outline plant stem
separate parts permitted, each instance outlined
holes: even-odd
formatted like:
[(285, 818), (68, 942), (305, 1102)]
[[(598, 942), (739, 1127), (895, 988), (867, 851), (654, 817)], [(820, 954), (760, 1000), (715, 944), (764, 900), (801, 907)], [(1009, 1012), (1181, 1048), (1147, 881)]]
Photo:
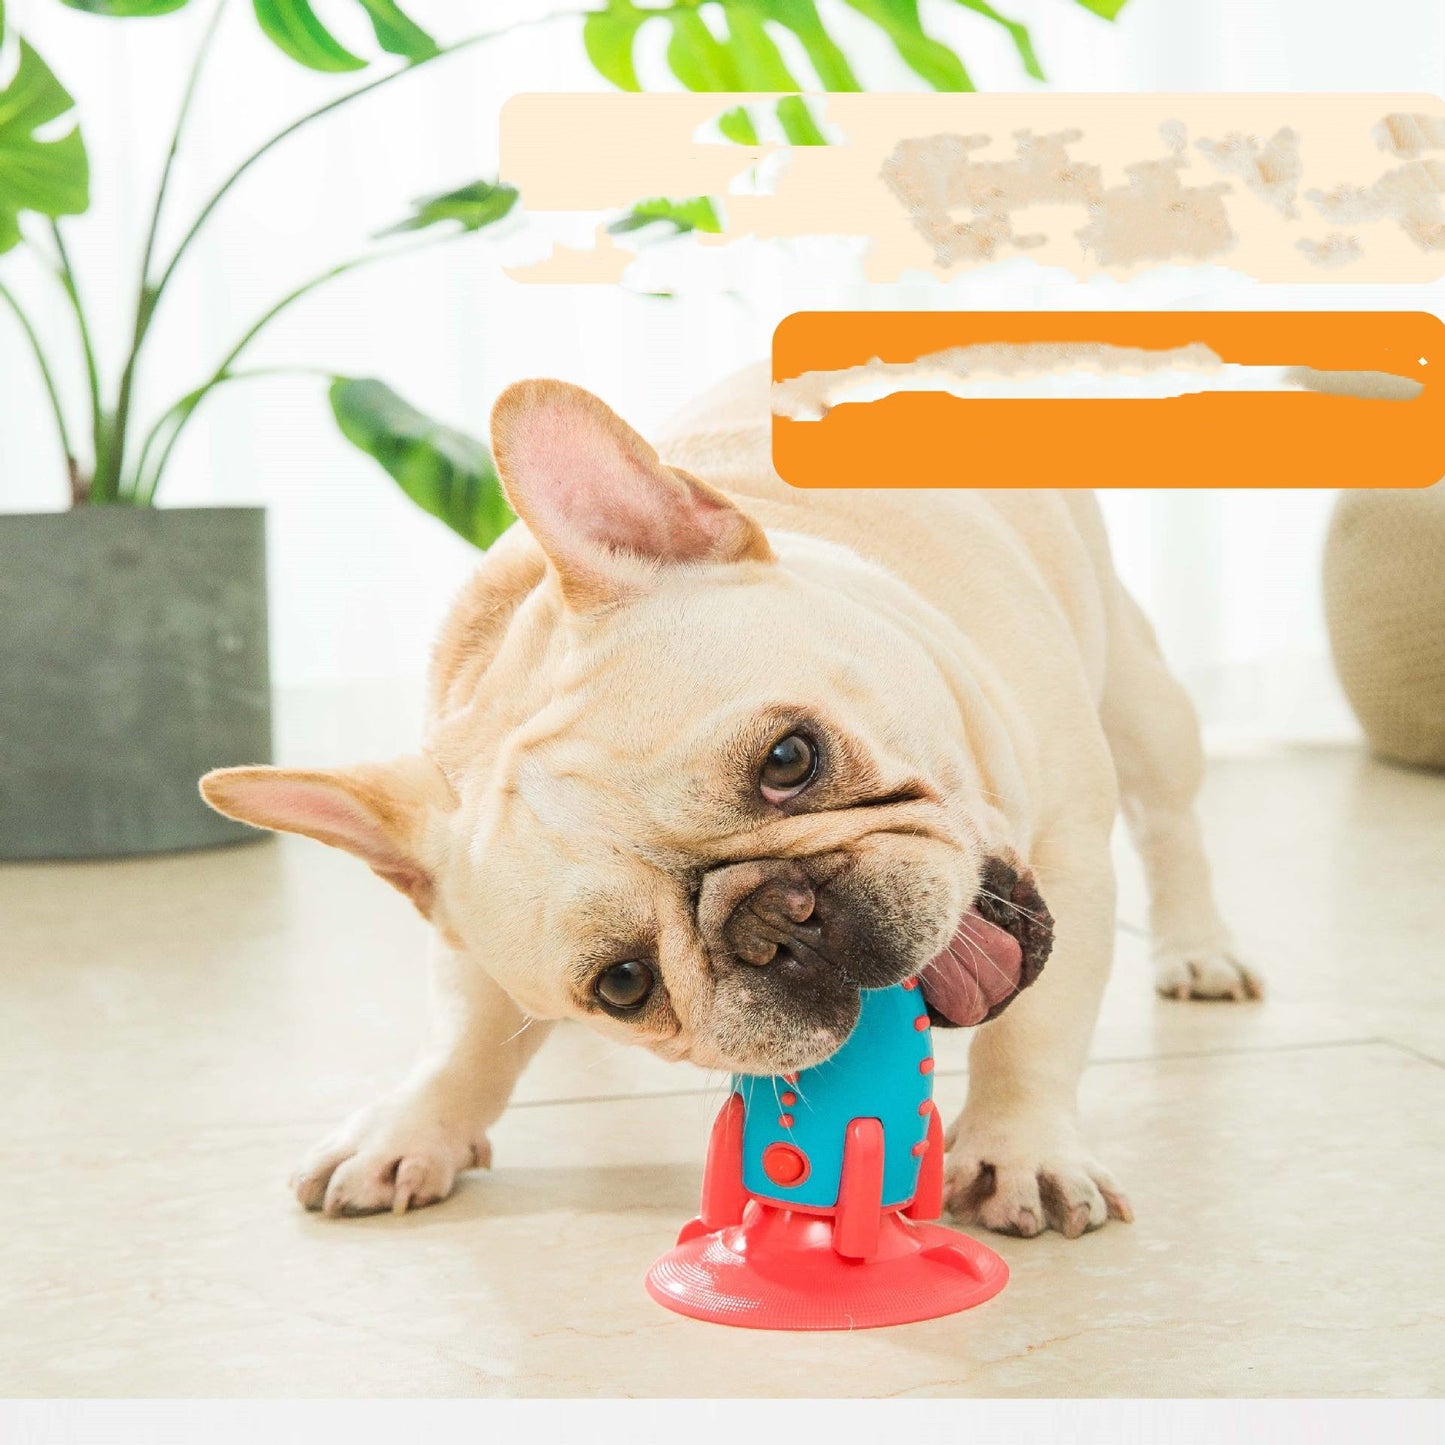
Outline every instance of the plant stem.
[(123, 368), (114, 416), (106, 438), (104, 422), (97, 423), (97, 437), (106, 443), (97, 456), (93, 489), (103, 501), (118, 496), (134, 378), (142, 343), (149, 326), (157, 295), (148, 280), (169, 182), (205, 60), (219, 25), (227, 0), (218, 0), (194, 55), (161, 174), (142, 256), (132, 343)]
[[(215, 374), (174, 403), (151, 428), (143, 444), (135, 483), (129, 495), (135, 505), (151, 505), (171, 450), (180, 431), (203, 400), (214, 390), (233, 381), (257, 379), (275, 376), (315, 376), (334, 381), (334, 374), (325, 368), (296, 365), (278, 365)], [(145, 465), (147, 457), (168, 423), (174, 419), (175, 424), (147, 484), (145, 480)]]
[(57, 274), (74, 310), (87, 371), (91, 412), (91, 425), (93, 449), (92, 464), (97, 467), (103, 449), (104, 413), (101, 398), (99, 376), (95, 351), (85, 308), (80, 296), (75, 272), (58, 223), (52, 219), (50, 226), (58, 257)]
[[(240, 355), (267, 326), (294, 303), (324, 285), (350, 272), (377, 262), (393, 259), (462, 238), (471, 233), (460, 231), (440, 237), (427, 237), (419, 242), (351, 258), (307, 279), (277, 300), (247, 329), (226, 354), (209, 378), (180, 399), (156, 422), (144, 440), (130, 494), (138, 505), (151, 505), (173, 448), (190, 417), (210, 390), (239, 374), (230, 370)], [(146, 461), (166, 424), (173, 417), (176, 423), (164, 443), (149, 478), (145, 469)], [(299, 368), (270, 368), (272, 373), (285, 370), (303, 370)]]
[(4, 284), (0, 282), (0, 296), (14, 313), (29, 342), (50, 402), (66, 467), (68, 487), (72, 506), (77, 505), (84, 500), (80, 469), (70, 441), (65, 415), (48, 361), (35, 329), (14, 295)]
[(141, 262), (141, 274), (144, 282), (149, 276), (165, 199), (185, 126), (204, 64), (226, 6), (226, 0), (216, 0), (215, 7), (194, 56), (159, 182)]
[(518, 30), (564, 18), (578, 18), (589, 12), (555, 12), (535, 19), (517, 21), (490, 31), (476, 33), (353, 89), (306, 113), (274, 134), (249, 154), (230, 174), (210, 197), (179, 244), (154, 287), (156, 298), (160, 296), (187, 250), (220, 202), (254, 165), (275, 147), (308, 125), (337, 109), (437, 61)]
[[(204, 204), (153, 284), (149, 279), (149, 261), (152, 248), (148, 243), (131, 351), (125, 365), (105, 473), (107, 488), (119, 490), (134, 371), (150, 324), (160, 300), (185, 254), (222, 200), (257, 162), (282, 142), (316, 120), (431, 63), (508, 34), (559, 19), (584, 17), (586, 10), (552, 12), (544, 16), (516, 21), (489, 31), (478, 32), (353, 89), (299, 117), (263, 142), (237, 165)], [(198, 54), (175, 135), (177, 142), (206, 41)]]

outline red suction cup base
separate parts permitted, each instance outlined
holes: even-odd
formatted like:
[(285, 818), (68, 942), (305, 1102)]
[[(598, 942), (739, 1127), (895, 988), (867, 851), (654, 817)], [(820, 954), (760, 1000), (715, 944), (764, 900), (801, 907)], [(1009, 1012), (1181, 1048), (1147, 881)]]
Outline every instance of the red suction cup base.
[(662, 1306), (689, 1317), (741, 1327), (800, 1331), (867, 1328), (921, 1321), (963, 1311), (994, 1297), (1008, 1281), (1008, 1267), (996, 1253), (970, 1237), (939, 1225), (915, 1223), (892, 1211), (882, 1217), (877, 1253), (867, 1260), (844, 1257), (834, 1247), (832, 1217), (788, 1210), (752, 1200), (740, 1223), (711, 1233), (684, 1229), (682, 1241), (653, 1265), (645, 1280), (650, 1295)]

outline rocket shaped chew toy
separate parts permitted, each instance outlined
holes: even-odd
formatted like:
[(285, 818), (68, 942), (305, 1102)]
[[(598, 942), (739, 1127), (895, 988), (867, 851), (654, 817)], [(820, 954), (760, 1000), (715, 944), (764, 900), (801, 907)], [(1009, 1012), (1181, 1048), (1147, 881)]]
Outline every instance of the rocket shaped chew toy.
[(929, 1015), (916, 981), (863, 993), (860, 1019), (843, 1047), (828, 1060), (795, 1074), (733, 1077), (733, 1092), (713, 1125), (704, 1174), (701, 1214), (682, 1228), (677, 1245), (653, 1265), (645, 1280), (651, 1297), (667, 1308), (695, 1318), (739, 1326), (793, 1330), (847, 1329), (906, 1323), (961, 1311), (991, 1298), (1007, 1283), (1007, 1265), (991, 1250), (968, 1236), (932, 1223), (941, 1213), (944, 1143), (932, 1092), (933, 1063)]

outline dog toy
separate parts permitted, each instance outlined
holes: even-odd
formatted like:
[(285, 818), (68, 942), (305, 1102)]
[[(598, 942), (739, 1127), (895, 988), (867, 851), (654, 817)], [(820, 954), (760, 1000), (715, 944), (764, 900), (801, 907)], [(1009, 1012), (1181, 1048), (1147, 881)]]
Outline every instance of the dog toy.
[(693, 1318), (746, 1327), (791, 1330), (867, 1328), (933, 1318), (970, 1308), (996, 1295), (1008, 1281), (1007, 1266), (997, 1254), (972, 1238), (934, 1223), (942, 1211), (944, 1150), (942, 1127), (932, 1097), (933, 1057), (929, 1014), (915, 978), (893, 987), (863, 992), (860, 1019), (842, 1048), (820, 1065), (776, 1076), (734, 1075), (731, 1094), (714, 1123), (707, 1152), (700, 1214), (681, 1229), (676, 1246), (654, 1264), (645, 1279), (650, 1296), (667, 1308)]

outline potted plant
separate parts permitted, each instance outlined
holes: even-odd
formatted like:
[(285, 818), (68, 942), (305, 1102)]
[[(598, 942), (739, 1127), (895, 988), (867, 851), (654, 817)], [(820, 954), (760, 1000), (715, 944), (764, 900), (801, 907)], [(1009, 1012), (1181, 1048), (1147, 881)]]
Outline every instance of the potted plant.
[[(157, 244), (171, 176), (225, 6), (217, 0), (200, 36), (151, 213), (134, 292), (133, 322), (108, 385), (85, 295), (67, 246), (67, 228), (89, 205), (89, 163), (79, 126), (53, 134), (74, 103), (52, 69), (22, 35), (1, 36), (13, 67), (0, 95), (0, 253), (29, 247), (69, 302), (85, 376), (81, 414), (63, 404), (53, 342), (30, 321), (30, 307), (0, 267), (0, 307), (18, 325), (38, 370), (54, 420), (57, 496), (66, 510), (0, 516), (0, 726), (7, 756), (0, 774), (0, 858), (92, 857), (180, 849), (249, 838), (252, 832), (218, 817), (197, 798), (195, 780), (208, 766), (269, 757), (271, 744), (263, 511), (254, 507), (161, 508), (156, 504), (176, 440), (211, 393), (256, 373), (243, 365), (248, 347), (277, 316), (325, 283), (397, 252), (491, 225), (512, 210), (516, 192), (480, 183), (420, 203), (412, 216), (364, 251), (302, 282), (266, 309), (204, 377), (156, 417), (138, 415), (134, 387), (175, 273), (236, 181), (297, 129), (446, 52), (389, 0), (363, 0), (381, 49), (400, 64), (300, 118), (253, 151), (220, 183), (168, 253)], [(255, 0), (255, 16), (279, 47), (313, 69), (346, 70), (366, 66), (288, 0)], [(379, 384), (334, 377), (334, 399), (349, 428), (379, 453), (399, 445), (413, 423)], [(64, 0), (75, 8), (127, 20), (177, 11), (187, 0)], [(491, 476), (493, 511), (501, 497)]]
[[(67, 231), (89, 207), (89, 163), (71, 95), (23, 34), (8, 33), (4, 0), (0, 0), (0, 314), (20, 328), (54, 419), (57, 511), (0, 517), (0, 858), (93, 857), (197, 847), (258, 836), (201, 805), (194, 780), (209, 768), (270, 757), (263, 512), (251, 507), (166, 508), (157, 505), (177, 439), (213, 393), (253, 376), (287, 370), (315, 377), (316, 368), (249, 368), (247, 349), (274, 319), (324, 285), (390, 256), (487, 230), (511, 214), (519, 197), (510, 187), (479, 180), (416, 202), (411, 213), (354, 255), (299, 283), (269, 306), (196, 384), (155, 417), (138, 415), (135, 380), (164, 316), (167, 289), (237, 182), (291, 136), (415, 71), (489, 41), (510, 24), (441, 44), (394, 0), (356, 0), (381, 52), (369, 59), (340, 43), (305, 0), (250, 0), (254, 20), (288, 58), (315, 71), (368, 75), (268, 137), (221, 179), (170, 249), (158, 244), (172, 169), (200, 94), (226, 0), (210, 0), (152, 206), (134, 287), (132, 321), (112, 370), (97, 347), (83, 281), (70, 260)], [(638, 35), (648, 25), (667, 29), (666, 63), (678, 82), (694, 90), (797, 91), (804, 87), (773, 38), (784, 31), (801, 47), (820, 89), (859, 89), (853, 68), (810, 0), (678, 0), (655, 6), (605, 0), (586, 11), (518, 23), (576, 22), (587, 54), (599, 74), (623, 89), (641, 89), (633, 61)], [(512, 521), (484, 443), (434, 422), (378, 379), (321, 373), (342, 435), (379, 462), (418, 504), (482, 548)], [(34, 252), (68, 304), (84, 378), (80, 415), (64, 404), (53, 341), (32, 322), (29, 300), (6, 275), (4, 255), (23, 246)], [(846, 0), (883, 33), (913, 72), (938, 90), (973, 88), (955, 51), (924, 31), (915, 0)], [(707, 198), (648, 202), (619, 217), (614, 229), (716, 227), (716, 213)], [(116, 23), (134, 23), (207, 6), (207, 0), (52, 0)], [(824, 143), (806, 103), (794, 95), (776, 104), (776, 123), (794, 144)], [(1042, 78), (1027, 31), (980, 0), (956, 2), (1007, 29), (1029, 74)], [(755, 142), (754, 117), (741, 107), (719, 121), (724, 136)], [(1124, 0), (1076, 0), (1110, 19)]]

